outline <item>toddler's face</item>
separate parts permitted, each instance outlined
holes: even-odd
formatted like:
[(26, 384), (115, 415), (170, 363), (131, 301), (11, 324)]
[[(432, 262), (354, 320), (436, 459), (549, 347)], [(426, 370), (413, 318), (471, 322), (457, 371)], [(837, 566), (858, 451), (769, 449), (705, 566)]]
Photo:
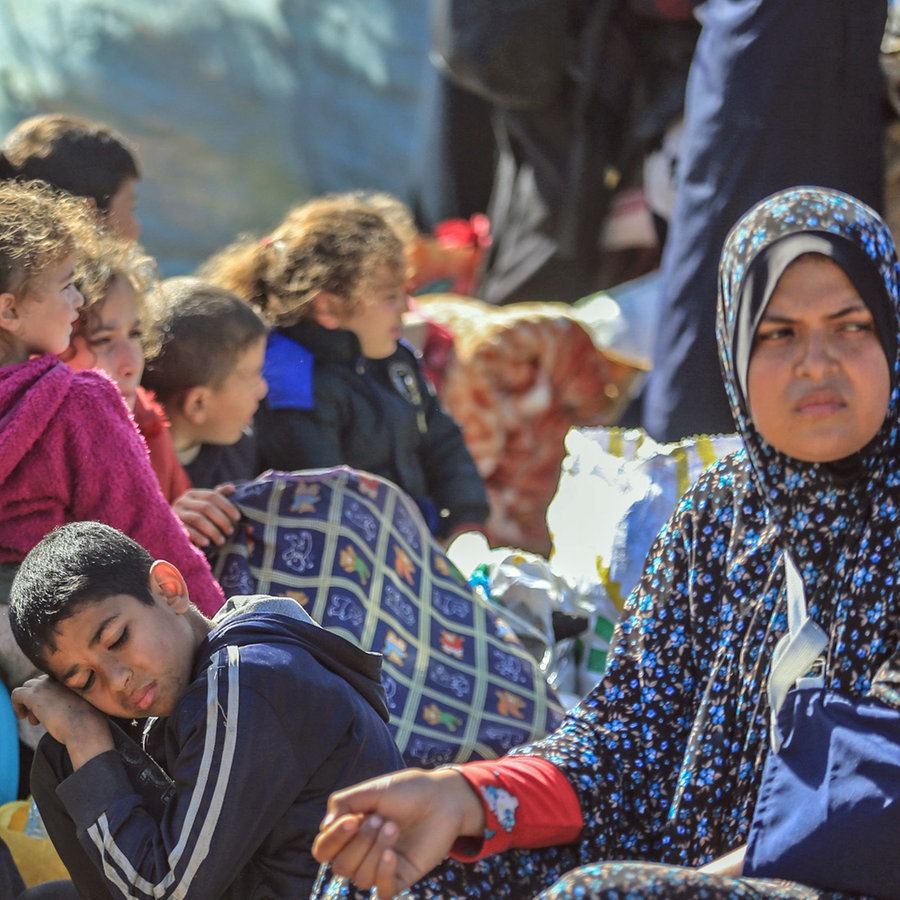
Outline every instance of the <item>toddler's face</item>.
[(75, 273), (75, 258), (73, 254), (47, 267), (41, 274), (34, 278), (21, 296), (16, 298), (16, 318), (12, 332), (21, 350), (23, 359), (32, 354), (48, 353), (57, 355), (63, 353), (68, 347), (73, 325), (78, 317), (77, 313), (84, 301), (74, 283)]
[(403, 316), (409, 307), (403, 274), (386, 265), (380, 265), (361, 288), (358, 305), (341, 319), (340, 326), (356, 334), (365, 357), (373, 359), (383, 359), (393, 354), (402, 332)]
[(211, 391), (208, 400), (207, 415), (202, 425), (203, 433), (199, 439), (205, 443), (225, 445), (236, 443), (240, 438), (245, 428), (252, 424), (254, 415), (259, 403), (266, 394), (268, 387), (262, 373), (266, 342), (266, 337), (262, 336), (243, 351), (230, 374), (218, 388)]
[(107, 373), (116, 383), (130, 409), (134, 410), (137, 389), (143, 371), (144, 361), (138, 298), (128, 279), (117, 277), (112, 280), (105, 298), (98, 307), (90, 310), (86, 329), (72, 338), (73, 356), (66, 362), (75, 369), (99, 369)]

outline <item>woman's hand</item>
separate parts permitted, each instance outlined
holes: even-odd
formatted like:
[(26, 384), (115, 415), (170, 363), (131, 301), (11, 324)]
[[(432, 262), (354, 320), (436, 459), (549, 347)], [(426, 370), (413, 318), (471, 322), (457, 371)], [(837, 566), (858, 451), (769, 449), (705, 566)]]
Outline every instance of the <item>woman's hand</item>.
[(335, 793), (329, 798), (328, 811), (313, 845), (313, 854), (318, 861), (330, 863), (334, 872), (351, 880), (362, 889), (376, 887), (380, 898), (389, 898), (404, 890), (424, 876), (446, 857), (457, 837), (482, 837), (485, 821), (480, 798), (460, 773), (451, 767), (432, 770), (409, 769), (371, 780)]

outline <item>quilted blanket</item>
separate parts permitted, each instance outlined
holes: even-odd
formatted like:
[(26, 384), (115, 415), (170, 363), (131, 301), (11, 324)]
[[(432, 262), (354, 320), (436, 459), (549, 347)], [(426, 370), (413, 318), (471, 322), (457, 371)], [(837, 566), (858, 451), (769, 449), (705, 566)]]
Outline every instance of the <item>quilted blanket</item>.
[(532, 657), (504, 621), (500, 610), (474, 591), (431, 536), (414, 502), (388, 480), (344, 467), (293, 473), (269, 472), (242, 486), (231, 497), (243, 515), (233, 539), (217, 552), (212, 566), (227, 595), (262, 593), (293, 598), (320, 624), (383, 656), (383, 676), (395, 739), (408, 764), (428, 767), (475, 758), (494, 758), (516, 745), (542, 737), (560, 722), (563, 710)]

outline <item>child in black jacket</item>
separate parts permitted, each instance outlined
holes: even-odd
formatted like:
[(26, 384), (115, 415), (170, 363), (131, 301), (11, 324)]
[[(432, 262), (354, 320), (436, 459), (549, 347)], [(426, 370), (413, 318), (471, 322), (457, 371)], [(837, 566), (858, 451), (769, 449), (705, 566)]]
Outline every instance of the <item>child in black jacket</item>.
[(352, 194), (318, 198), (293, 209), (272, 234), (261, 241), (243, 240), (225, 249), (202, 269), (206, 278), (233, 291), (259, 310), (272, 326), (263, 370), (270, 389), (258, 412), (256, 420), (261, 469), (297, 470), (345, 465), (385, 477), (398, 485), (416, 501), (434, 535), (447, 541), (462, 530), (481, 528), (489, 513), (486, 490), (458, 426), (442, 407), (425, 378), (413, 350), (400, 337), (406, 305), (404, 246), (398, 234), (371, 202)]

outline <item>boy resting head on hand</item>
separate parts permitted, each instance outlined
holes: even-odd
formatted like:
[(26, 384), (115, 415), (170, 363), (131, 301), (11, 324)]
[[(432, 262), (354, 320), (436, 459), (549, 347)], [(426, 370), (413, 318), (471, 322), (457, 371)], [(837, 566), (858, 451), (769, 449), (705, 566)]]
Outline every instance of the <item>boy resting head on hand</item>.
[[(11, 628), (21, 649), (45, 674), (13, 692), (16, 714), (46, 726), (32, 769), (32, 789), (48, 832), (82, 896), (228, 898), (308, 896), (318, 870), (309, 850), (331, 790), (404, 766), (386, 725), (388, 714), (380, 678), (380, 658), (317, 626), (293, 599), (256, 596), (231, 598), (211, 622), (191, 604), (187, 585), (176, 567), (156, 559), (120, 531), (96, 522), (76, 522), (56, 528), (27, 555), (14, 581), (10, 605)], [(147, 720), (140, 748), (115, 727), (109, 716)]]

